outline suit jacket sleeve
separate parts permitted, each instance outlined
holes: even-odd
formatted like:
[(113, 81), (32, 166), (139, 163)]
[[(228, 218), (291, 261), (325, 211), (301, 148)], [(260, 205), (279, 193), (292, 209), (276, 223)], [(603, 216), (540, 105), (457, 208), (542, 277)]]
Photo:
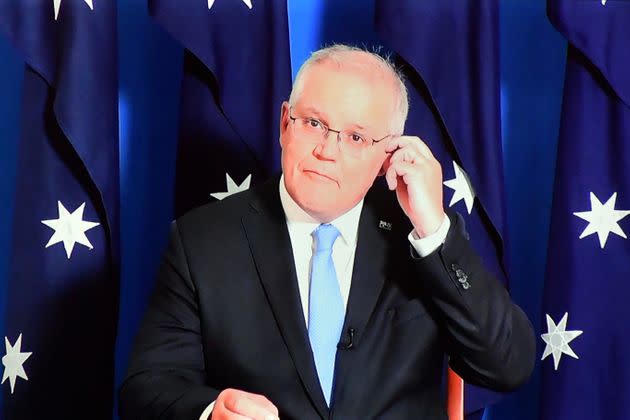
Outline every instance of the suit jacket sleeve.
[(120, 417), (124, 419), (197, 419), (207, 405), (217, 398), (220, 391), (205, 385), (205, 369), (199, 318), (197, 293), (189, 271), (185, 253), (176, 222), (171, 227), (170, 244), (162, 260), (153, 294), (146, 314), (136, 338), (127, 375), (120, 390), (119, 397)]
[(535, 339), (531, 324), (521, 309), (511, 301), (509, 294), (501, 283), (485, 269), (480, 258), (470, 246), (462, 217), (458, 214), (450, 214), (451, 226), (443, 245), (431, 254), (422, 259), (412, 252), (417, 270), (426, 292), (436, 309), (438, 321), (444, 334), (446, 351), (449, 356), (449, 364), (465, 381), (499, 391), (509, 391), (519, 386), (529, 378), (535, 362)]

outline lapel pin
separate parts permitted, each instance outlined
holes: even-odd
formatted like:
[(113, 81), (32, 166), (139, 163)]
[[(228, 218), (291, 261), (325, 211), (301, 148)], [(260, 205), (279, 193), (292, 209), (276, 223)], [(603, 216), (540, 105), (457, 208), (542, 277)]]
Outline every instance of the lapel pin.
[(392, 224), (388, 222), (381, 220), (379, 222), (379, 228), (386, 230), (391, 231), (392, 228)]

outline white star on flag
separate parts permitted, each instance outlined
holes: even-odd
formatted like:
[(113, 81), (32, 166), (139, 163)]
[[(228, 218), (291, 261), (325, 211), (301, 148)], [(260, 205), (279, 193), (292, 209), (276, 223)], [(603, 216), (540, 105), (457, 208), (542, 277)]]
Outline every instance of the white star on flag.
[(222, 200), (227, 197), (236, 193), (247, 190), (249, 188), (251, 179), (251, 174), (247, 176), (243, 182), (239, 186), (235, 183), (228, 173), (226, 173), (227, 192), (222, 192), (212, 193), (211, 196), (219, 200)]
[(21, 346), (22, 334), (20, 334), (14, 345), (11, 345), (7, 337), (5, 339), (6, 355), (2, 357), (2, 363), (5, 367), (1, 384), (3, 384), (8, 378), (10, 385), (12, 395), (13, 393), (17, 377), (19, 377), (28, 380), (26, 373), (23, 366), (24, 362), (32, 355), (32, 352), (21, 352)]
[(81, 204), (73, 213), (69, 213), (62, 203), (58, 200), (58, 211), (59, 219), (44, 220), (40, 221), (47, 226), (55, 230), (55, 232), (46, 245), (47, 248), (60, 242), (63, 242), (68, 259), (70, 259), (75, 243), (83, 245), (90, 249), (94, 249), (86, 235), (85, 232), (99, 225), (99, 223), (86, 221), (83, 220), (83, 212), (85, 207), (85, 203)]
[(606, 1), (608, 0), (601, 0), (602, 5), (606, 5)]
[(593, 192), (590, 192), (591, 211), (575, 212), (573, 214), (578, 217), (589, 222), (589, 223), (578, 239), (581, 239), (594, 233), (597, 233), (601, 248), (604, 248), (610, 233), (614, 233), (626, 239), (628, 238), (617, 222), (630, 214), (629, 210), (615, 210), (615, 204), (617, 196), (616, 192), (612, 194), (608, 201), (603, 205)]
[[(253, 8), (252, 0), (242, 0), (243, 4), (244, 2), (250, 10)], [(215, 2), (215, 0), (208, 0), (208, 9), (211, 9), (213, 5)]]
[[(54, 12), (55, 16), (55, 20), (57, 20), (60, 8), (61, 2), (63, 0), (53, 0)], [(84, 0), (85, 3), (89, 6), (91, 10), (94, 10), (93, 4), (92, 0)], [(72, 0), (74, 1), (76, 0)]]
[(455, 178), (444, 182), (444, 185), (454, 190), (454, 193), (448, 206), (451, 207), (459, 201), (464, 200), (468, 213), (471, 214), (474, 202), (475, 194), (468, 176), (454, 160), (453, 163)]
[(550, 316), (546, 314), (548, 332), (540, 335), (546, 345), (541, 361), (553, 354), (554, 366), (554, 370), (557, 370), (559, 365), (562, 354), (566, 354), (576, 359), (579, 359), (568, 344), (577, 337), (581, 335), (583, 331), (576, 330), (570, 331), (566, 331), (566, 326), (568, 317), (568, 313), (565, 313), (563, 317), (557, 325)]

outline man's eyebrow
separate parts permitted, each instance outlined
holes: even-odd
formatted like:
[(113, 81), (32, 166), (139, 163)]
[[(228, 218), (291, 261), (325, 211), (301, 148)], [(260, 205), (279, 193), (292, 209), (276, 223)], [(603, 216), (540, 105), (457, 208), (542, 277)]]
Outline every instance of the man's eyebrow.
[(365, 127), (357, 123), (353, 124), (350, 127), (354, 129), (360, 130), (364, 130), (365, 128)]
[[(321, 119), (324, 122), (328, 121), (327, 115), (324, 113), (319, 111), (315, 108), (311, 106), (308, 106), (304, 108), (304, 112), (317, 118), (317, 119)], [(354, 123), (350, 125), (345, 129), (365, 130), (366, 127), (358, 123)]]
[(307, 113), (312, 115), (316, 117), (325, 119), (326, 117), (327, 116), (323, 113), (322, 113), (313, 107), (312, 106), (308, 106), (303, 110)]

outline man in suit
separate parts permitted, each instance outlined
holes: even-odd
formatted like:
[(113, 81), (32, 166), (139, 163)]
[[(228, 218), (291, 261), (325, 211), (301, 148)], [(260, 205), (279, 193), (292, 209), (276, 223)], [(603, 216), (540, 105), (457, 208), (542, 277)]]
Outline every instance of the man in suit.
[[(155, 289), (132, 354), (128, 375), (120, 391), (121, 418), (215, 419), (446, 419), (442, 382), (446, 355), (452, 368), (467, 381), (496, 390), (513, 390), (528, 378), (534, 365), (535, 343), (531, 325), (521, 310), (512, 302), (503, 286), (487, 271), (469, 243), (461, 216), (443, 210), (441, 167), (428, 148), (418, 137), (402, 136), (408, 107), (405, 85), (390, 63), (377, 55), (344, 46), (334, 46), (315, 52), (299, 71), (289, 101), (282, 104), (280, 128), (283, 174), (258, 187), (194, 210), (174, 223)], [(390, 191), (374, 183), (383, 174)]]

